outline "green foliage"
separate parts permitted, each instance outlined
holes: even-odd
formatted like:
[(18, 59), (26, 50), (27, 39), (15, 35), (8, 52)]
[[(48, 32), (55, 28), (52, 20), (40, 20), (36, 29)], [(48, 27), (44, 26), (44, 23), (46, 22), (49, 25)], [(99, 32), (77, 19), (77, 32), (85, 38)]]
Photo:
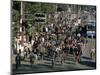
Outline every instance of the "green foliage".
[(18, 1), (13, 1), (12, 9), (13, 7), (13, 9), (18, 11), (19, 13), (21, 8), (20, 9), (21, 5), (22, 4)]
[[(23, 18), (26, 19), (33, 19), (34, 21), (34, 14), (37, 13), (45, 13), (47, 16), (49, 13), (53, 13), (55, 10), (55, 4), (47, 3), (32, 2), (26, 2), (24, 1), (22, 6), (23, 8)], [(13, 1), (12, 10), (12, 22), (13, 22), (15, 23), (11, 25), (12, 39), (13, 40), (14, 40), (14, 36), (15, 38), (16, 36), (19, 31), (19, 24), (20, 18), (21, 6), (21, 2), (19, 1)], [(25, 27), (26, 36), (28, 36), (31, 31), (32, 35), (34, 35), (38, 30), (38, 33), (41, 33), (41, 26), (46, 25), (46, 23), (42, 24), (38, 24), (33, 21), (27, 20), (28, 21), (24, 20), (23, 22), (23, 26)], [(32, 25), (30, 28), (29, 24), (33, 24)]]

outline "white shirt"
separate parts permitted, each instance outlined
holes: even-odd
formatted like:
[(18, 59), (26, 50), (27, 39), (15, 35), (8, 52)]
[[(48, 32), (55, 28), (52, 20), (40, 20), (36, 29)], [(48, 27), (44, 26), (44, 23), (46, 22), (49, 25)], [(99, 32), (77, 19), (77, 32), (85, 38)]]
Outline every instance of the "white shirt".
[(59, 46), (57, 49), (56, 47), (56, 51), (59, 52), (61, 50)]
[(31, 44), (33, 45), (34, 44), (34, 40), (32, 40)]
[(76, 22), (73, 24), (76, 26), (78, 26), (78, 23)]
[(81, 24), (81, 19), (78, 19), (78, 24)]
[(82, 34), (78, 33), (77, 36), (80, 37), (81, 35)]
[(68, 12), (71, 12), (71, 8), (68, 8)]
[(42, 37), (42, 42), (44, 42), (44, 37)]
[(95, 53), (95, 48), (93, 48), (92, 47), (91, 52)]
[(53, 23), (52, 22), (51, 27), (53, 27)]
[(18, 45), (17, 50), (18, 53), (20, 48), (21, 52), (25, 51), (24, 50), (24, 46)]
[(45, 30), (46, 28), (46, 32), (48, 32), (48, 28), (46, 26)]
[(31, 44), (28, 44), (28, 47), (31, 51), (32, 49), (30, 48), (32, 48)]

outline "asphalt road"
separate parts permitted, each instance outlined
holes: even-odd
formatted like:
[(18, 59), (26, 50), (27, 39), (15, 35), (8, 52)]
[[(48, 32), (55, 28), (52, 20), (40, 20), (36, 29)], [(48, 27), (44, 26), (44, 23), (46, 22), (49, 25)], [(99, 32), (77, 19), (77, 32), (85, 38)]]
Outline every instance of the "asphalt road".
[(22, 62), (21, 66), (16, 70), (15, 68), (15, 64), (13, 64), (13, 72), (18, 74), (21, 73), (31, 73), (44, 72), (59, 71), (66, 71), (79, 70), (83, 70), (87, 69), (85, 70), (91, 69), (95, 69), (96, 65), (95, 66), (95, 61), (92, 60), (92, 59), (84, 57), (83, 56), (80, 63), (78, 63), (76, 62), (71, 60), (70, 58), (70, 60), (66, 60), (65, 63), (61, 64), (60, 62), (56, 62), (53, 67), (51, 61), (43, 60), (45, 61), (40, 61), (32, 65), (29, 65), (31, 64), (27, 61)]
[(67, 71), (80, 70), (84, 70), (95, 69), (96, 68), (96, 64), (95, 55), (92, 60), (90, 57), (90, 52), (91, 46), (92, 48), (95, 44), (95, 40), (93, 39), (94, 40), (88, 39), (88, 43), (84, 45), (86, 46), (83, 48), (83, 54), (81, 58), (81, 62), (79, 63), (75, 62), (74, 57), (71, 55), (68, 56), (66, 61), (64, 61), (66, 62), (62, 64), (59, 62), (57, 62), (53, 65), (55, 66), (52, 66), (52, 62), (49, 60), (41, 60), (37, 61), (37, 63), (32, 64), (34, 65), (30, 65), (29, 60), (30, 59), (26, 59), (26, 60), (21, 62), (21, 65), (16, 71), (15, 66), (15, 55), (12, 56), (12, 72), (17, 74), (28, 73), (33, 73), (42, 72), (46, 72), (61, 71)]

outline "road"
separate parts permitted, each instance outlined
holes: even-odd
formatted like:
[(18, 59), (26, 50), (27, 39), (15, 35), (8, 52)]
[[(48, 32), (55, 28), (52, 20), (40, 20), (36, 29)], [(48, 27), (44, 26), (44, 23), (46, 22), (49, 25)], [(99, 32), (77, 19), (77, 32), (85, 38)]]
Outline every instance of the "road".
[(88, 42), (85, 46), (85, 48), (83, 52), (83, 54), (81, 58), (81, 62), (79, 63), (75, 62), (74, 57), (71, 55), (68, 56), (66, 61), (64, 62), (66, 63), (61, 64), (60, 62), (56, 62), (53, 67), (52, 64), (50, 60), (39, 60), (36, 64), (35, 62), (32, 66), (31, 64), (30, 66), (29, 59), (25, 59), (27, 60), (21, 62), (21, 65), (16, 71), (15, 66), (15, 58), (14, 60), (15, 56), (14, 54), (12, 58), (12, 62), (13, 66), (12, 64), (13, 69), (12, 67), (13, 73), (19, 74), (26, 73), (30, 73), (45, 72), (60, 71), (65, 71), (80, 70), (84, 70), (95, 69), (96, 67), (96, 63), (95, 56), (92, 60), (90, 57), (90, 51), (91, 47), (93, 47), (95, 43), (95, 40), (88, 40)]

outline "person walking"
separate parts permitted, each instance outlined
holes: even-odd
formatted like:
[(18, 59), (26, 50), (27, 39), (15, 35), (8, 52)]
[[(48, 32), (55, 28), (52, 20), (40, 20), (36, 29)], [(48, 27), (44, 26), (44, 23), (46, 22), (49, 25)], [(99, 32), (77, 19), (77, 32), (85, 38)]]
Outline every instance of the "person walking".
[(95, 48), (93, 48), (95, 47), (91, 48), (90, 54), (91, 60), (95, 54)]
[(76, 48), (75, 46), (75, 60), (79, 63), (81, 60), (81, 58), (80, 58), (82, 54), (81, 48), (79, 44)]
[(31, 67), (33, 63), (33, 52), (32, 53), (31, 51), (29, 56)]
[(16, 69), (18, 69), (19, 65), (20, 67), (21, 61), (21, 57), (19, 53), (18, 52), (15, 58), (16, 65)]

